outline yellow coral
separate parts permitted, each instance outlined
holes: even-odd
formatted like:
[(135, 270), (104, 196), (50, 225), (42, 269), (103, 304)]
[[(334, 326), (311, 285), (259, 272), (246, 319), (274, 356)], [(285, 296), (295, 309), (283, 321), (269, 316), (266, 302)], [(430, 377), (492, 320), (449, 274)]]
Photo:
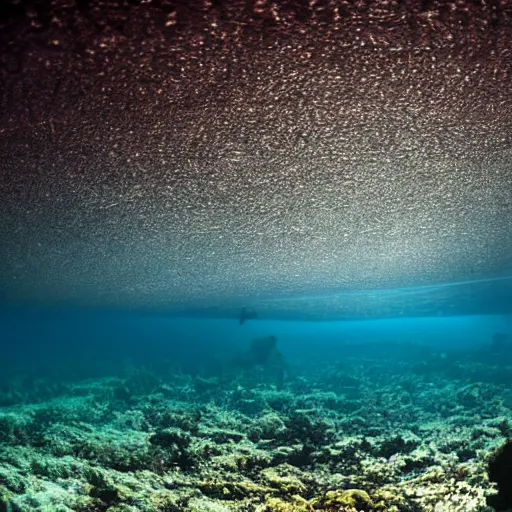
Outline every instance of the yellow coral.
[(303, 498), (297, 495), (295, 495), (290, 497), (290, 501), (285, 501), (280, 498), (272, 497), (267, 497), (265, 504), (265, 512), (314, 512), (313, 508), (309, 502)]
[(306, 486), (300, 480), (300, 479), (293, 475), (279, 475), (274, 468), (266, 468), (261, 473), (266, 483), (278, 490), (281, 494), (289, 495), (302, 493), (306, 490)]
[(397, 507), (405, 503), (404, 497), (397, 494), (389, 490), (385, 489), (377, 490), (373, 496), (373, 497), (376, 502), (375, 509), (379, 511), (382, 510), (386, 512), (398, 512), (399, 508)]
[(327, 511), (334, 510), (338, 511), (340, 508), (351, 509), (359, 511), (369, 512), (375, 510), (375, 505), (366, 491), (355, 489), (349, 490), (339, 490), (327, 492), (321, 506), (326, 507)]

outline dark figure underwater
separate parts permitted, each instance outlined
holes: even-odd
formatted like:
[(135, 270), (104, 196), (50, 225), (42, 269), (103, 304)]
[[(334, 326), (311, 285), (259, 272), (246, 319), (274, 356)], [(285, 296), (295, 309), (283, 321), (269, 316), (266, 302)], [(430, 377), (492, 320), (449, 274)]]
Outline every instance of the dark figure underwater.
[(267, 379), (273, 382), (279, 388), (283, 387), (286, 374), (287, 365), (282, 354), (277, 348), (277, 339), (274, 335), (269, 337), (254, 338), (251, 342), (248, 352), (236, 358), (233, 362), (235, 366), (247, 373), (252, 373), (258, 371)]

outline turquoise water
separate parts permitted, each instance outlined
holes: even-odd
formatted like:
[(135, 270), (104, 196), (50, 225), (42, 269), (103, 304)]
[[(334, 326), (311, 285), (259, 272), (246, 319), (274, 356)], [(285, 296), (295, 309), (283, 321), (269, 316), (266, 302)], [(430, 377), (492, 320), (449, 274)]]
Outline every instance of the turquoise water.
[[(1, 314), (3, 353), (2, 363), (4, 375), (17, 367), (13, 364), (30, 367), (35, 371), (65, 372), (71, 378), (76, 371), (82, 377), (117, 372), (124, 361), (144, 364), (166, 359), (177, 359), (199, 367), (214, 355), (243, 348), (251, 339), (271, 335), (278, 336), (280, 348), (289, 360), (312, 356), (329, 359), (333, 353), (341, 353), (346, 344), (378, 344), (385, 350), (387, 344), (409, 344), (413, 347), (423, 346), (441, 350), (460, 349), (473, 350), (490, 346), (496, 333), (512, 334), (512, 314), (482, 314), (453, 316), (385, 318), (319, 321), (256, 318), (248, 320), (241, 326), (237, 316), (230, 318), (192, 318), (122, 311), (39, 308), (2, 308)], [(380, 307), (390, 307), (384, 299), (390, 300), (398, 291), (389, 291), (376, 294)], [(413, 309), (413, 294), (407, 294), (409, 309)], [(296, 318), (299, 301), (294, 302)], [(423, 288), (416, 293), (426, 292)]]
[[(512, 334), (512, 278), (504, 277), (395, 289), (370, 290), (291, 297), (244, 299), (235, 308), (233, 300), (218, 303), (216, 307), (202, 307), (198, 305), (180, 312), (117, 310), (96, 308), (59, 308), (51, 305), (27, 306), (3, 306), (0, 310), (1, 334), (4, 352), (1, 364), (6, 375), (19, 365), (31, 367), (35, 371), (64, 371), (70, 375), (80, 367), (80, 376), (104, 374), (107, 369), (116, 372), (123, 361), (148, 362), (168, 358), (195, 359), (194, 365), (201, 366), (195, 349), (199, 348), (204, 359), (230, 348), (242, 347), (255, 337), (277, 335), (282, 351), (292, 360), (313, 351), (318, 358), (325, 352), (336, 352), (337, 346), (349, 343), (376, 343), (384, 346), (389, 343), (434, 346), (442, 349), (463, 348), (470, 350), (490, 345), (496, 333)], [(241, 325), (240, 318), (245, 309), (255, 314)]]

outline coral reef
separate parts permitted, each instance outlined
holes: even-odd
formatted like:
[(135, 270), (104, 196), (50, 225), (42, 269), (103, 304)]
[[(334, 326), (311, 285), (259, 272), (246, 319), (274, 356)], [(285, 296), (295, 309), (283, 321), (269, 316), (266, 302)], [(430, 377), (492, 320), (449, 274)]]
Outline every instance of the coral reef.
[[(363, 354), (322, 363), (298, 365), (280, 388), (264, 373), (244, 371), (203, 375), (172, 371), (163, 376), (150, 368), (133, 369), (117, 377), (76, 382), (56, 387), (50, 382), (26, 387), (16, 385), (18, 401), (13, 404), (6, 390), (0, 410), (0, 510), (23, 512), (53, 511), (166, 512), (485, 512), (491, 504), (498, 511), (510, 506), (510, 442), (506, 443), (512, 421), (507, 382), (489, 380), (490, 368), (475, 357), (440, 363), (435, 358), (426, 370), (422, 361), (375, 358)], [(493, 367), (498, 373), (511, 368)], [(489, 480), (497, 484), (497, 495)]]

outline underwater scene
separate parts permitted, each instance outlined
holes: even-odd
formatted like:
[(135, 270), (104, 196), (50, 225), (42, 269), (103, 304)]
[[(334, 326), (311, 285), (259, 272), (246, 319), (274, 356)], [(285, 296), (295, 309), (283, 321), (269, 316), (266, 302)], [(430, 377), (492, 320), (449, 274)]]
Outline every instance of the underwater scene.
[(512, 316), (501, 315), (338, 321), (231, 319), (193, 319), (98, 311), (2, 310), (2, 346), (0, 404), (0, 482), (2, 510), (109, 511), (249, 511), (260, 512), (481, 511), (506, 510), (510, 505), (510, 444), (505, 444), (512, 434)]
[(51, 0), (5, 0), (0, 3), (0, 512), (512, 512), (512, 4), (504, 0)]

